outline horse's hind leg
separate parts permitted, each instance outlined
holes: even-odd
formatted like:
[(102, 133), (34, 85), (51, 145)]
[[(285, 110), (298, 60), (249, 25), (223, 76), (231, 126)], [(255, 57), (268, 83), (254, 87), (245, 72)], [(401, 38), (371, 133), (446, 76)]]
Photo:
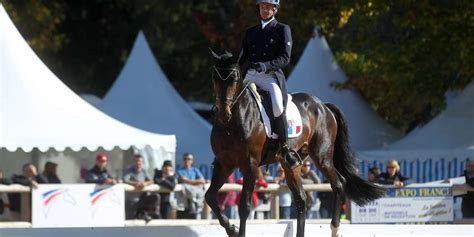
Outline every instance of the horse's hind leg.
[(334, 201), (332, 207), (333, 210), (331, 223), (332, 237), (338, 237), (342, 236), (339, 230), (341, 209), (340, 207), (343, 196), (343, 182), (345, 182), (341, 176), (339, 176), (333, 162), (333, 149), (331, 148), (324, 152), (320, 152), (318, 156), (311, 156), (311, 157), (316, 165), (328, 180), (330, 184), (333, 191), (334, 197)]
[(217, 194), (219, 190), (227, 180), (228, 176), (232, 173), (232, 169), (226, 169), (216, 160), (214, 164), (213, 173), (211, 182), (210, 186), (205, 195), (206, 202), (211, 208), (213, 212), (219, 220), (220, 225), (224, 227), (228, 236), (235, 236), (237, 231), (234, 225), (230, 225), (228, 218), (219, 207), (217, 201)]
[(300, 169), (291, 170), (286, 164), (282, 164), (282, 167), (284, 167), (287, 184), (293, 195), (293, 199), (296, 207), (297, 229), (296, 237), (304, 237), (305, 226), (306, 212), (306, 200), (307, 198), (302, 185), (300, 174)]

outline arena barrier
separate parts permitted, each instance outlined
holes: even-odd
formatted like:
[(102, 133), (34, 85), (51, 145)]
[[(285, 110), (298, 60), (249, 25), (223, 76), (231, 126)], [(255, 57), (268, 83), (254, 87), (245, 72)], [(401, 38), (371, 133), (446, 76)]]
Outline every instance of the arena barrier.
[[(57, 236), (80, 237), (84, 236), (93, 237), (113, 236), (114, 237), (127, 237), (131, 236), (150, 237), (162, 236), (171, 237), (209, 237), (226, 236), (223, 228), (216, 223), (210, 224), (190, 221), (185, 224), (173, 224), (157, 226), (135, 227), (74, 228), (22, 228), (0, 229), (0, 236), (4, 237), (51, 237)], [(342, 233), (344, 237), (392, 237), (396, 236), (413, 237), (470, 237), (474, 236), (474, 225), (365, 225), (347, 224), (343, 223), (341, 226)], [(296, 221), (291, 220), (289, 221), (277, 221), (261, 223), (254, 221), (248, 221), (247, 230), (247, 236), (292, 237), (296, 236), (295, 229)], [(306, 236), (331, 236), (331, 232), (329, 224), (318, 224), (307, 222), (305, 232)]]
[[(21, 193), (22, 199), (22, 207), (21, 220), (29, 223), (31, 219), (30, 187), (15, 184), (13, 185), (0, 185), (0, 193), (10, 193), (12, 192)], [(281, 186), (277, 184), (269, 184), (268, 188), (257, 188), (256, 192), (268, 192), (273, 194), (272, 197), (271, 207), (272, 213), (271, 218), (279, 220), (279, 203), (278, 192), (289, 192), (287, 186)], [(172, 192), (169, 190), (156, 185), (151, 185), (142, 190), (135, 190), (134, 187), (126, 184), (122, 184), (126, 192), (141, 192), (145, 191), (156, 192)], [(329, 184), (308, 184), (303, 186), (306, 191), (329, 192), (331, 189)], [(453, 184), (453, 192), (455, 196), (470, 191), (474, 191), (474, 188), (464, 184)], [(238, 184), (225, 184), (220, 191), (222, 192), (235, 191), (240, 191), (242, 186)], [(210, 208), (205, 204), (202, 216), (203, 219), (211, 219)], [(23, 222), (5, 222), (11, 224), (0, 223), (0, 227), (15, 227), (15, 225), (24, 226)], [(174, 191), (176, 192), (182, 190), (182, 185), (177, 185)], [(462, 223), (473, 223), (471, 219), (459, 222)]]

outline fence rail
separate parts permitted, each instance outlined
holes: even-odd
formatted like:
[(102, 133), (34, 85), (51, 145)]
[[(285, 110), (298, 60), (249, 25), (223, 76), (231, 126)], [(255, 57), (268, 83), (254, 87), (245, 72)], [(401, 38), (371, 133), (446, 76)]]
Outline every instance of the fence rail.
[[(21, 193), (21, 206), (22, 204), (21, 217), (21, 221), (29, 221), (31, 218), (31, 210), (30, 197), (31, 187), (16, 184), (8, 185), (0, 185), (0, 193)], [(267, 188), (258, 187), (253, 191), (260, 192), (267, 192), (272, 193), (271, 203), (272, 215), (272, 219), (279, 219), (279, 197), (278, 193), (283, 192), (290, 192), (289, 188), (285, 185), (273, 184), (269, 184)], [(157, 192), (161, 193), (178, 192), (183, 191), (183, 185), (178, 184), (173, 191), (155, 184), (146, 187), (142, 189), (137, 189), (129, 184), (121, 184), (126, 192)], [(332, 190), (329, 184), (303, 184), (304, 191), (327, 192), (333, 191)], [(453, 184), (453, 192), (455, 196), (467, 192), (474, 192), (474, 188), (466, 184)], [(242, 191), (242, 185), (238, 184), (224, 184), (219, 191), (220, 192)], [(211, 209), (205, 204), (203, 212), (203, 219), (211, 219)], [(209, 187), (209, 184), (206, 184), (206, 191)]]

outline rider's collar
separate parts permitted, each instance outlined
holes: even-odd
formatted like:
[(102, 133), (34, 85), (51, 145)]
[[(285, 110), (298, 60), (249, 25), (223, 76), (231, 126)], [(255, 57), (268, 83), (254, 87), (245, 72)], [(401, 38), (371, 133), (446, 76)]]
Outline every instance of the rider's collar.
[(261, 23), (262, 29), (264, 29), (266, 25), (267, 25), (274, 20), (275, 20), (275, 18), (273, 15), (271, 19), (266, 21), (262, 20), (261, 19)]

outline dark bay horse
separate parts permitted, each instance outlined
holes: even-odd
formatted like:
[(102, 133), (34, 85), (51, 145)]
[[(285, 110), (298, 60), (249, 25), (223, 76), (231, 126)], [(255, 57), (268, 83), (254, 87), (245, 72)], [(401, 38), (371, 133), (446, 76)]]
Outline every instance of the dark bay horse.
[[(215, 62), (213, 69), (213, 84), (217, 110), (217, 117), (211, 133), (211, 144), (215, 157), (211, 184), (205, 196), (206, 201), (229, 236), (245, 236), (246, 223), (251, 207), (251, 194), (254, 190), (256, 180), (257, 170), (264, 163), (263, 159), (267, 148), (273, 140), (267, 138), (264, 126), (260, 119), (260, 112), (250, 92), (245, 86), (237, 64), (230, 53), (218, 55), (211, 51)], [(385, 191), (382, 187), (369, 183), (358, 176), (354, 157), (349, 145), (347, 126), (342, 113), (337, 107), (331, 104), (325, 104), (315, 97), (302, 93), (294, 93), (292, 98), (301, 114), (303, 123), (303, 133), (299, 137), (289, 139), (289, 145), (298, 152), (301, 157), (311, 158), (317, 167), (329, 181), (335, 197), (331, 227), (333, 236), (339, 236), (340, 214), (340, 205), (344, 197), (348, 197), (357, 204), (363, 205), (384, 195)], [(240, 228), (230, 225), (229, 221), (217, 204), (217, 193), (229, 176), (236, 168), (240, 169), (244, 179), (239, 208)], [(300, 169), (291, 170), (279, 153), (270, 163), (279, 161), (284, 169), (288, 187), (292, 193), (297, 212), (297, 237), (304, 236), (306, 197), (300, 178)]]

